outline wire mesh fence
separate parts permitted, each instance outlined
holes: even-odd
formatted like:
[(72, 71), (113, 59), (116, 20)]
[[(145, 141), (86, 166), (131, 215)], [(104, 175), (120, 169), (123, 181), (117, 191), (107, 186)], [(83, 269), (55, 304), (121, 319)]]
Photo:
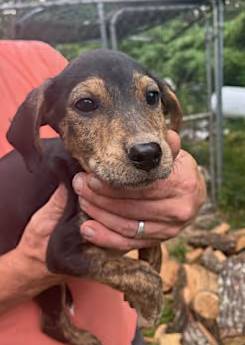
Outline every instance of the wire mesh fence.
[[(166, 79), (172, 85), (181, 101), (186, 117), (182, 133), (184, 146), (194, 153), (198, 161), (206, 168), (209, 183), (211, 200), (215, 203), (222, 172), (222, 140), (221, 103), (217, 109), (216, 117), (211, 112), (211, 95), (213, 91), (220, 92), (223, 83), (222, 74), (222, 27), (223, 23), (221, 1), (217, 0), (209, 1), (153, 0), (149, 1), (143, 0), (106, 0), (102, 1), (86, 0), (45, 0), (34, 1), (23, 0), (17, 1), (0, 1), (0, 37), (9, 39), (36, 39), (50, 43), (58, 49), (69, 59), (73, 58), (83, 51), (94, 48), (103, 47), (122, 50), (132, 56), (161, 78)], [(238, 12), (244, 7), (243, 1), (227, 1), (227, 15), (232, 17), (234, 11)]]

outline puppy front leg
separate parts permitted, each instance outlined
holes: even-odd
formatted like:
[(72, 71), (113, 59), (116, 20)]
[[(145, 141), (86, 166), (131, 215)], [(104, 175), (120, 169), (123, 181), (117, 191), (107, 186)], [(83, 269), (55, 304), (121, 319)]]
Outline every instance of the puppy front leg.
[(110, 286), (123, 292), (131, 305), (135, 307), (138, 312), (142, 317), (147, 325), (152, 325), (158, 320), (162, 305), (162, 284), (161, 279), (155, 270), (151, 268), (149, 264), (145, 262), (131, 259), (123, 256), (114, 256), (104, 249), (96, 247), (83, 240), (79, 230), (78, 222), (78, 218), (74, 217), (73, 219), (60, 225), (53, 233), (48, 246), (47, 259), (48, 269), (53, 272), (82, 277), (86, 277)]
[(60, 342), (71, 345), (101, 345), (101, 342), (95, 337), (85, 330), (81, 330), (74, 325), (70, 320), (67, 299), (67, 288), (64, 284), (60, 285), (54, 286), (42, 292), (42, 293), (35, 297), (35, 300), (38, 304), (42, 312), (41, 321), (41, 328), (43, 332), (52, 338)]
[(163, 299), (162, 286), (162, 282), (160, 277), (156, 271), (146, 262), (125, 257), (109, 257), (104, 255), (100, 248), (92, 247), (86, 249), (88, 257), (92, 260), (93, 264), (89, 273), (89, 277), (123, 292), (127, 301), (136, 309), (139, 317), (140, 325), (146, 327), (150, 327), (156, 324), (159, 320), (162, 308)]

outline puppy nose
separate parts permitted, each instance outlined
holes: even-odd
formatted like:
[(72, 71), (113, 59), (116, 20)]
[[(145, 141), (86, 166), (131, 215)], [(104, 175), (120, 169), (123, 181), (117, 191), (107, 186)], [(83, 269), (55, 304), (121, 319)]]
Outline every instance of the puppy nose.
[(137, 169), (143, 169), (141, 170), (149, 171), (155, 168), (159, 165), (161, 159), (162, 153), (162, 152), (161, 148), (159, 144), (154, 142), (148, 142), (150, 143), (145, 143), (137, 144), (131, 147), (129, 151), (128, 156), (131, 161)]

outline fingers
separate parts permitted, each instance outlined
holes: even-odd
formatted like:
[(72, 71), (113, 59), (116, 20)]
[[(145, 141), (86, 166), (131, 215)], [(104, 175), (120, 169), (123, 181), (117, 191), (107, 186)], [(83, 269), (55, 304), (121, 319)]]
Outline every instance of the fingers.
[(116, 202), (112, 199), (106, 197), (100, 196), (95, 197), (94, 193), (88, 189), (83, 192), (83, 197), (81, 200), (81, 204), (83, 199), (97, 207), (114, 215), (117, 215), (121, 217), (129, 219), (138, 221), (139, 220), (147, 220), (151, 221), (152, 218), (156, 220), (161, 219), (162, 202), (160, 201), (153, 202), (145, 200), (127, 200), (127, 202), (122, 199), (118, 199)]
[(67, 191), (64, 185), (62, 184), (59, 185), (59, 186), (52, 195), (49, 200), (37, 213), (38, 214), (46, 214), (47, 212), (52, 214), (52, 217), (59, 218), (62, 214), (64, 210), (66, 204), (67, 198)]
[(81, 232), (84, 238), (90, 242), (96, 245), (101, 247), (113, 249), (121, 251), (126, 252), (133, 249), (137, 249), (154, 246), (159, 242), (155, 240), (139, 239), (135, 239), (127, 238), (115, 232), (111, 231), (101, 224), (92, 220), (83, 224), (81, 228)]
[(166, 140), (170, 147), (174, 158), (177, 156), (180, 150), (180, 148), (181, 144), (179, 135), (174, 131), (172, 130), (168, 130), (167, 135), (167, 136)]
[(66, 204), (67, 198), (67, 191), (64, 185), (60, 185), (52, 195), (47, 203), (34, 214), (31, 219), (28, 225), (28, 229), (32, 229), (32, 232), (39, 236), (43, 237), (47, 237), (52, 231), (55, 227), (63, 213)]
[[(86, 200), (92, 204), (109, 212), (116, 215), (137, 221), (141, 220), (156, 221), (170, 221), (179, 222), (184, 221), (197, 210), (205, 197), (205, 184), (198, 170), (195, 160), (186, 152), (181, 150), (177, 156), (174, 168), (169, 178), (161, 181), (157, 181), (157, 184), (144, 190), (120, 191), (111, 188), (96, 179), (96, 183), (101, 186), (97, 189), (90, 183), (91, 175), (79, 174), (75, 176), (73, 183), (75, 191), (79, 194), (81, 198)], [(117, 199), (106, 195), (106, 193), (117, 196)], [(201, 177), (202, 183), (199, 182)]]
[(73, 187), (76, 193), (81, 196), (85, 197), (89, 193), (92, 198), (103, 196), (109, 198), (114, 203), (116, 198), (116, 204), (120, 200), (130, 199), (141, 200), (157, 200), (157, 199), (161, 200), (163, 197), (168, 198), (172, 196), (174, 191), (170, 186), (172, 182), (172, 176), (165, 180), (159, 180), (148, 186), (143, 188), (137, 189), (117, 189), (112, 187), (98, 179), (94, 176), (83, 173), (79, 173), (74, 176), (73, 182)]
[[(186, 220), (194, 212), (192, 199), (192, 193), (174, 198), (169, 198), (156, 200), (134, 199), (119, 199), (115, 200), (111, 198), (94, 193), (85, 183), (79, 193), (81, 195), (80, 200), (82, 207), (85, 205), (86, 201), (92, 205), (111, 214), (124, 218), (137, 221), (141, 220), (146, 221), (152, 221), (181, 222)], [(195, 188), (190, 182), (189, 188)]]
[(131, 189), (124, 190), (126, 189), (113, 188), (105, 182), (103, 182), (94, 176), (92, 175), (88, 175), (84, 173), (79, 173), (74, 176), (73, 182), (73, 187), (77, 194), (82, 195), (84, 190), (85, 191), (87, 187), (97, 195), (105, 196), (109, 198), (116, 199), (127, 199), (132, 198), (137, 199), (144, 198), (145, 194), (151, 195), (151, 192), (155, 190), (155, 186), (152, 185), (145, 188), (137, 189)]
[[(167, 139), (172, 150), (176, 157), (171, 175), (166, 180), (159, 180), (147, 188), (126, 190), (115, 189), (91, 175), (85, 173), (76, 175), (73, 181), (74, 190), (79, 196), (80, 205), (84, 212), (94, 219), (86, 222), (81, 226), (81, 232), (87, 240), (99, 246), (123, 250), (129, 250), (135, 248), (143, 248), (163, 240), (176, 236), (189, 221), (194, 217), (205, 198), (206, 194), (205, 182), (199, 171), (196, 163), (192, 156), (183, 150), (179, 150), (180, 146), (179, 136), (172, 131), (169, 131)], [(134, 238), (138, 228), (139, 221), (144, 221), (144, 239), (139, 239)]]
[[(101, 224), (108, 229), (119, 234), (124, 237), (130, 238), (134, 238), (136, 234), (139, 225), (139, 221), (132, 220), (121, 217), (110, 213), (102, 209), (97, 207), (86, 201), (82, 201), (80, 205), (84, 212)], [(176, 223), (176, 225), (160, 222), (156, 222), (146, 221), (144, 224), (144, 239), (159, 240), (166, 240), (177, 235), (180, 230), (180, 226)], [(86, 223), (81, 226), (82, 233), (86, 227)]]
[(137, 231), (138, 223), (137, 221), (128, 219), (109, 212), (94, 205), (83, 199), (80, 201), (80, 205), (83, 211), (98, 222), (102, 224), (109, 229), (113, 230), (115, 232), (119, 233), (123, 236), (130, 238), (134, 238)]

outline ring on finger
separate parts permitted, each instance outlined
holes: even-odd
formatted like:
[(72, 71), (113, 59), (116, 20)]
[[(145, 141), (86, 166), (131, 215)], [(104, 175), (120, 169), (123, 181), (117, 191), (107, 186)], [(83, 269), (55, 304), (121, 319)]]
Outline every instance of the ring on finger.
[(135, 236), (135, 238), (143, 238), (145, 233), (145, 222), (143, 221), (139, 221), (137, 230)]

